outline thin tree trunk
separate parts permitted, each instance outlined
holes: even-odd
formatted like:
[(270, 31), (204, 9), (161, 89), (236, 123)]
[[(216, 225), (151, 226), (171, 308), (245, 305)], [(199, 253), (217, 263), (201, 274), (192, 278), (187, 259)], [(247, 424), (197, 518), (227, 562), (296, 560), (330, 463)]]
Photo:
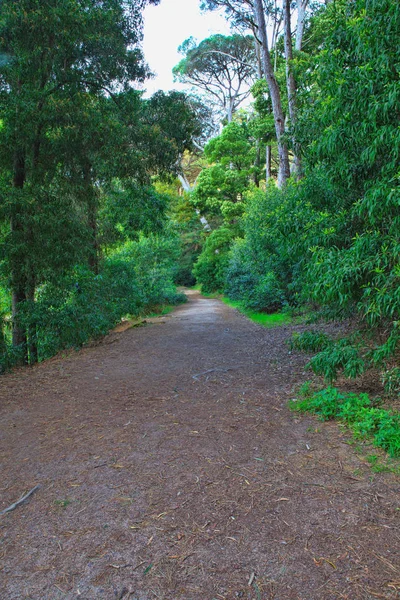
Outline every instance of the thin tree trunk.
[(98, 204), (96, 191), (93, 186), (91, 175), (91, 166), (87, 163), (84, 167), (84, 190), (86, 198), (88, 210), (88, 224), (91, 234), (91, 238), (88, 262), (90, 269), (97, 275), (99, 272), (99, 256), (98, 231), (97, 220)]
[[(36, 321), (32, 317), (32, 310), (27, 332), (27, 345), (29, 357), (29, 364), (32, 365), (38, 362), (37, 332), (37, 325)], [(28, 263), (29, 272), (26, 291), (25, 297), (31, 308), (34, 309), (35, 295), (35, 279), (33, 271), (33, 267)]]
[(255, 32), (253, 31), (254, 35), (255, 55), (256, 53), (257, 69), (258, 79), (262, 79), (263, 75), (262, 65), (261, 50), (260, 45), (257, 39), (256, 38)]
[(290, 0), (284, 0), (284, 42), (285, 52), (286, 78), (290, 127), (292, 133), (293, 151), (294, 156), (293, 165), (294, 166), (293, 170), (296, 177), (300, 179), (302, 169), (299, 145), (296, 140), (296, 133), (295, 131), (297, 123), (296, 96), (297, 88), (292, 66), (293, 54), (291, 27)]
[(178, 178), (184, 191), (187, 192), (188, 192), (192, 191), (192, 187), (187, 179), (184, 174), (178, 174)]
[(290, 168), (288, 154), (288, 149), (284, 138), (285, 130), (284, 115), (282, 107), (280, 91), (274, 74), (269, 51), (268, 46), (265, 18), (262, 0), (254, 0), (254, 15), (258, 30), (259, 41), (261, 45), (261, 52), (263, 68), (270, 93), (273, 111), (278, 148), (279, 161), (278, 182), (278, 187), (283, 187), (290, 176)]
[(261, 154), (260, 141), (258, 138), (256, 141), (256, 154), (254, 164), (254, 174), (253, 178), (255, 186), (258, 187), (260, 186), (260, 180), (259, 176), (261, 161)]
[[(25, 328), (21, 326), (20, 319), (20, 309), (21, 305), (26, 299), (25, 293), (26, 289), (25, 262), (19, 254), (12, 257), (11, 264), (12, 304), (12, 341), (13, 347), (22, 349), (22, 355), (21, 362), (28, 363), (27, 348), (27, 340)], [(20, 190), (24, 187), (26, 175), (25, 160), (24, 152), (21, 150), (17, 150), (14, 159), (14, 166), (13, 187)], [(18, 238), (22, 238), (23, 228), (18, 208), (11, 217), (10, 226), (12, 236)], [(17, 245), (21, 243), (21, 239), (16, 239)]]
[(272, 175), (271, 171), (272, 155), (272, 149), (270, 145), (267, 145), (266, 148), (266, 182), (268, 182), (270, 178), (271, 180)]
[(297, 0), (297, 25), (295, 45), (295, 51), (301, 51), (305, 25), (306, 10), (308, 4), (308, 0)]

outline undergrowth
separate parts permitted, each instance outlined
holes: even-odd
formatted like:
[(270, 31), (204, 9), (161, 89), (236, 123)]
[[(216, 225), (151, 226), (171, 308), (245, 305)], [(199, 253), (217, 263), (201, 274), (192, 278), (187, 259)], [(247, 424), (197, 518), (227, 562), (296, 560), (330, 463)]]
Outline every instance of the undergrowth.
[(210, 298), (217, 298), (229, 306), (237, 310), (251, 320), (265, 327), (270, 328), (289, 324), (293, 323), (294, 319), (299, 320), (299, 317), (295, 317), (289, 312), (277, 312), (269, 314), (264, 312), (259, 312), (245, 308), (242, 302), (238, 301), (234, 301), (223, 295), (216, 293), (212, 294), (206, 293), (201, 290), (201, 286), (198, 285), (193, 288), (200, 291), (203, 296)]
[(299, 399), (290, 401), (290, 408), (295, 411), (316, 414), (323, 421), (336, 419), (348, 425), (357, 439), (372, 439), (374, 445), (382, 448), (393, 458), (400, 457), (400, 414), (380, 408), (381, 399), (372, 399), (365, 393), (358, 394), (342, 392), (335, 387), (328, 387), (317, 392), (313, 392), (310, 384), (306, 383), (300, 388)]

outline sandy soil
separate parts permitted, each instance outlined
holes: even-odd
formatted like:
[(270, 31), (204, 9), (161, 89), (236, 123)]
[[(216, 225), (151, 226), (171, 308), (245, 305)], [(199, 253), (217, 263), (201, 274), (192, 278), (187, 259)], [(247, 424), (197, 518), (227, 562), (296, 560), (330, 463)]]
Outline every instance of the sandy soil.
[(163, 600), (300, 600), (400, 598), (400, 480), (391, 474), (374, 474), (363, 456), (356, 453), (336, 423), (322, 424), (310, 417), (299, 417), (285, 407), (296, 386), (310, 376), (304, 373), (305, 356), (290, 353), (284, 342), (299, 327), (261, 328), (217, 300), (205, 299), (190, 291), (190, 301), (166, 317), (151, 320), (146, 326), (116, 331), (98, 345), (0, 378), (1, 450), (0, 512), (37, 484), (41, 487), (16, 509), (0, 517), (0, 595), (1, 599)]

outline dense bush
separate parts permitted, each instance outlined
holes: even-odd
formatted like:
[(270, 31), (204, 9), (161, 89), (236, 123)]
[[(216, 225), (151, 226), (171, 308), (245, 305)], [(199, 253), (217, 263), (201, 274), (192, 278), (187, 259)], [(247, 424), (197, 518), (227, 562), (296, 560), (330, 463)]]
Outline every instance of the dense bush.
[[(230, 299), (242, 302), (243, 306), (248, 309), (257, 310), (279, 309), (283, 304), (285, 300), (285, 295), (278, 282), (278, 279), (273, 271), (263, 272), (263, 266), (260, 262), (254, 263), (249, 252), (248, 243), (248, 239), (238, 239), (234, 244), (231, 252), (226, 277), (225, 292)], [(269, 268), (266, 264), (264, 268)]]
[[(23, 324), (36, 332), (36, 340), (39, 361), (49, 357), (62, 349), (72, 347), (78, 347), (92, 338), (103, 335), (126, 315), (136, 316), (161, 304), (173, 304), (181, 301), (185, 298), (177, 293), (173, 281), (179, 247), (174, 237), (162, 237), (154, 235), (126, 243), (108, 256), (105, 260), (100, 274), (96, 275), (86, 267), (78, 266), (56, 282), (46, 283), (38, 289), (36, 301), (32, 303), (25, 302), (21, 317)], [(12, 365), (14, 353), (9, 344), (5, 344), (1, 365), (2, 370)]]
[(197, 280), (202, 286), (202, 290), (207, 293), (219, 291), (223, 291), (225, 284), (225, 279), (226, 271), (229, 259), (229, 249), (235, 233), (228, 227), (220, 227), (207, 236), (202, 252), (194, 266), (193, 272)]
[[(244, 239), (237, 240), (233, 246), (226, 276), (226, 294), (233, 299), (241, 300), (246, 307), (259, 310), (271, 310), (281, 308), (285, 303), (296, 304), (303, 300), (304, 279), (312, 247), (327, 240), (339, 240), (343, 226), (343, 216), (340, 212), (333, 218), (326, 207), (330, 205), (332, 192), (328, 182), (318, 173), (299, 183), (292, 183), (281, 191), (273, 185), (267, 186), (267, 192), (257, 188), (247, 194), (246, 211), (242, 221), (244, 232)], [(323, 210), (316, 209), (315, 205), (324, 206)]]

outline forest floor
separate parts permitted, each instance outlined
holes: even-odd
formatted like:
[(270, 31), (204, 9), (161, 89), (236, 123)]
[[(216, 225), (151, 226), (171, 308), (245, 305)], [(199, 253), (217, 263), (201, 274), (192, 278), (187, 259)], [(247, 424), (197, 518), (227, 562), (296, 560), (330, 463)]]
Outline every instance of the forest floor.
[(316, 600), (400, 598), (400, 480), (392, 473), (373, 473), (366, 459), (348, 443), (352, 438), (335, 423), (325, 423), (288, 411), (287, 404), (297, 386), (310, 376), (304, 373), (305, 355), (290, 353), (284, 341), (304, 326), (287, 326), (265, 330), (218, 300), (204, 298), (191, 290), (188, 302), (166, 316), (150, 320), (145, 326), (115, 330), (99, 344), (2, 377), (0, 381), (1, 454), (0, 512), (37, 484), (41, 486), (22, 505), (0, 517), (0, 595), (1, 599), (162, 600)]

